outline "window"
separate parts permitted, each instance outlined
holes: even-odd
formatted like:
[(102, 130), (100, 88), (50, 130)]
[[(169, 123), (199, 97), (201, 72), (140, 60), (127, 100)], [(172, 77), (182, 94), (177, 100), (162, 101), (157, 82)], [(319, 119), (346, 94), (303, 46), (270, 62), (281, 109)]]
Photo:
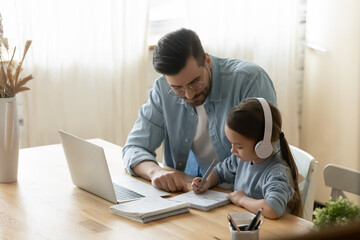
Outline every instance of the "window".
[(149, 46), (155, 46), (160, 37), (169, 32), (177, 29), (183, 27), (187, 27), (187, 8), (188, 2), (183, 0), (149, 0), (149, 38), (148, 42)]

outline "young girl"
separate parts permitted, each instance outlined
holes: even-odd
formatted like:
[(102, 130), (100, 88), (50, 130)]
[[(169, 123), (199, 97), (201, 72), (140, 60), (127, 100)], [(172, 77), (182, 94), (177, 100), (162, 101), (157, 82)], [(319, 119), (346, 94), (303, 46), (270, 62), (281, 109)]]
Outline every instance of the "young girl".
[[(225, 133), (232, 145), (231, 151), (233, 154), (228, 158), (216, 165), (203, 186), (199, 189), (201, 178), (195, 178), (192, 183), (192, 189), (197, 193), (203, 192), (215, 185), (225, 182), (234, 184), (234, 191), (227, 196), (234, 204), (245, 208), (254, 213), (263, 208), (262, 215), (268, 218), (273, 219), (280, 217), (286, 211), (301, 217), (302, 213), (301, 200), (298, 185), (298, 172), (292, 155), (290, 151), (289, 146), (281, 129), (282, 122), (280, 113), (278, 109), (264, 99), (251, 98), (243, 101), (238, 105), (229, 113), (225, 127)], [(256, 145), (260, 141), (266, 141), (264, 134), (268, 135), (270, 148), (277, 146), (276, 142), (280, 141), (280, 149), (272, 150), (267, 149), (268, 153), (264, 153), (271, 156), (264, 156)], [(267, 114), (262, 104), (269, 105)]]

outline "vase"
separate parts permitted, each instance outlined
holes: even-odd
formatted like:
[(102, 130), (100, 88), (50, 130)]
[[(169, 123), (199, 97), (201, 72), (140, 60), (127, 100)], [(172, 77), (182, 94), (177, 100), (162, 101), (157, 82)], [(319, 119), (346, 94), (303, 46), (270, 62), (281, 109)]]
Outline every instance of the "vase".
[(14, 97), (10, 98), (0, 98), (0, 182), (3, 183), (9, 182), (13, 182), (17, 180), (18, 166), (19, 144), (19, 131), (16, 98)]

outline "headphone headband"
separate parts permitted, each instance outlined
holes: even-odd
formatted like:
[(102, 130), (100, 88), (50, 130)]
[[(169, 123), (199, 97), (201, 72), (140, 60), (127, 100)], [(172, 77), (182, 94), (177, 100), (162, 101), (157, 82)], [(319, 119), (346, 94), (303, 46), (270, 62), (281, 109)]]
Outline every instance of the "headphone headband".
[(270, 107), (267, 101), (263, 98), (257, 98), (261, 105), (264, 113), (264, 124), (265, 122), (263, 140), (259, 141), (255, 146), (255, 151), (256, 155), (260, 158), (265, 158), (269, 157), (272, 153), (273, 151), (273, 147), (271, 143), (272, 129), (272, 116)]

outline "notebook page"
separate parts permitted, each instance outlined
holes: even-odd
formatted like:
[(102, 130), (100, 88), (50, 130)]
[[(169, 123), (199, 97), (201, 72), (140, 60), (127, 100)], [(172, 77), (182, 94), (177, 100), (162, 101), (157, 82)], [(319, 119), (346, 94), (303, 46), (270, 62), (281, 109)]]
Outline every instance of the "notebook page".
[(170, 199), (177, 201), (186, 202), (190, 203), (191, 207), (198, 206), (206, 208), (214, 206), (214, 207), (218, 205), (220, 203), (226, 203), (230, 201), (226, 198), (227, 194), (228, 193), (226, 193), (210, 190), (207, 191), (199, 194), (196, 194), (192, 191), (187, 192), (179, 195), (172, 198)]
[(174, 209), (181, 208), (188, 206), (188, 205), (180, 203), (176, 201), (172, 201), (169, 199), (164, 199), (160, 197), (156, 196), (148, 197), (133, 201), (119, 204), (111, 206), (111, 209), (118, 213), (122, 213), (125, 215), (136, 217), (136, 216), (140, 216), (156, 214), (163, 212), (170, 211)]

